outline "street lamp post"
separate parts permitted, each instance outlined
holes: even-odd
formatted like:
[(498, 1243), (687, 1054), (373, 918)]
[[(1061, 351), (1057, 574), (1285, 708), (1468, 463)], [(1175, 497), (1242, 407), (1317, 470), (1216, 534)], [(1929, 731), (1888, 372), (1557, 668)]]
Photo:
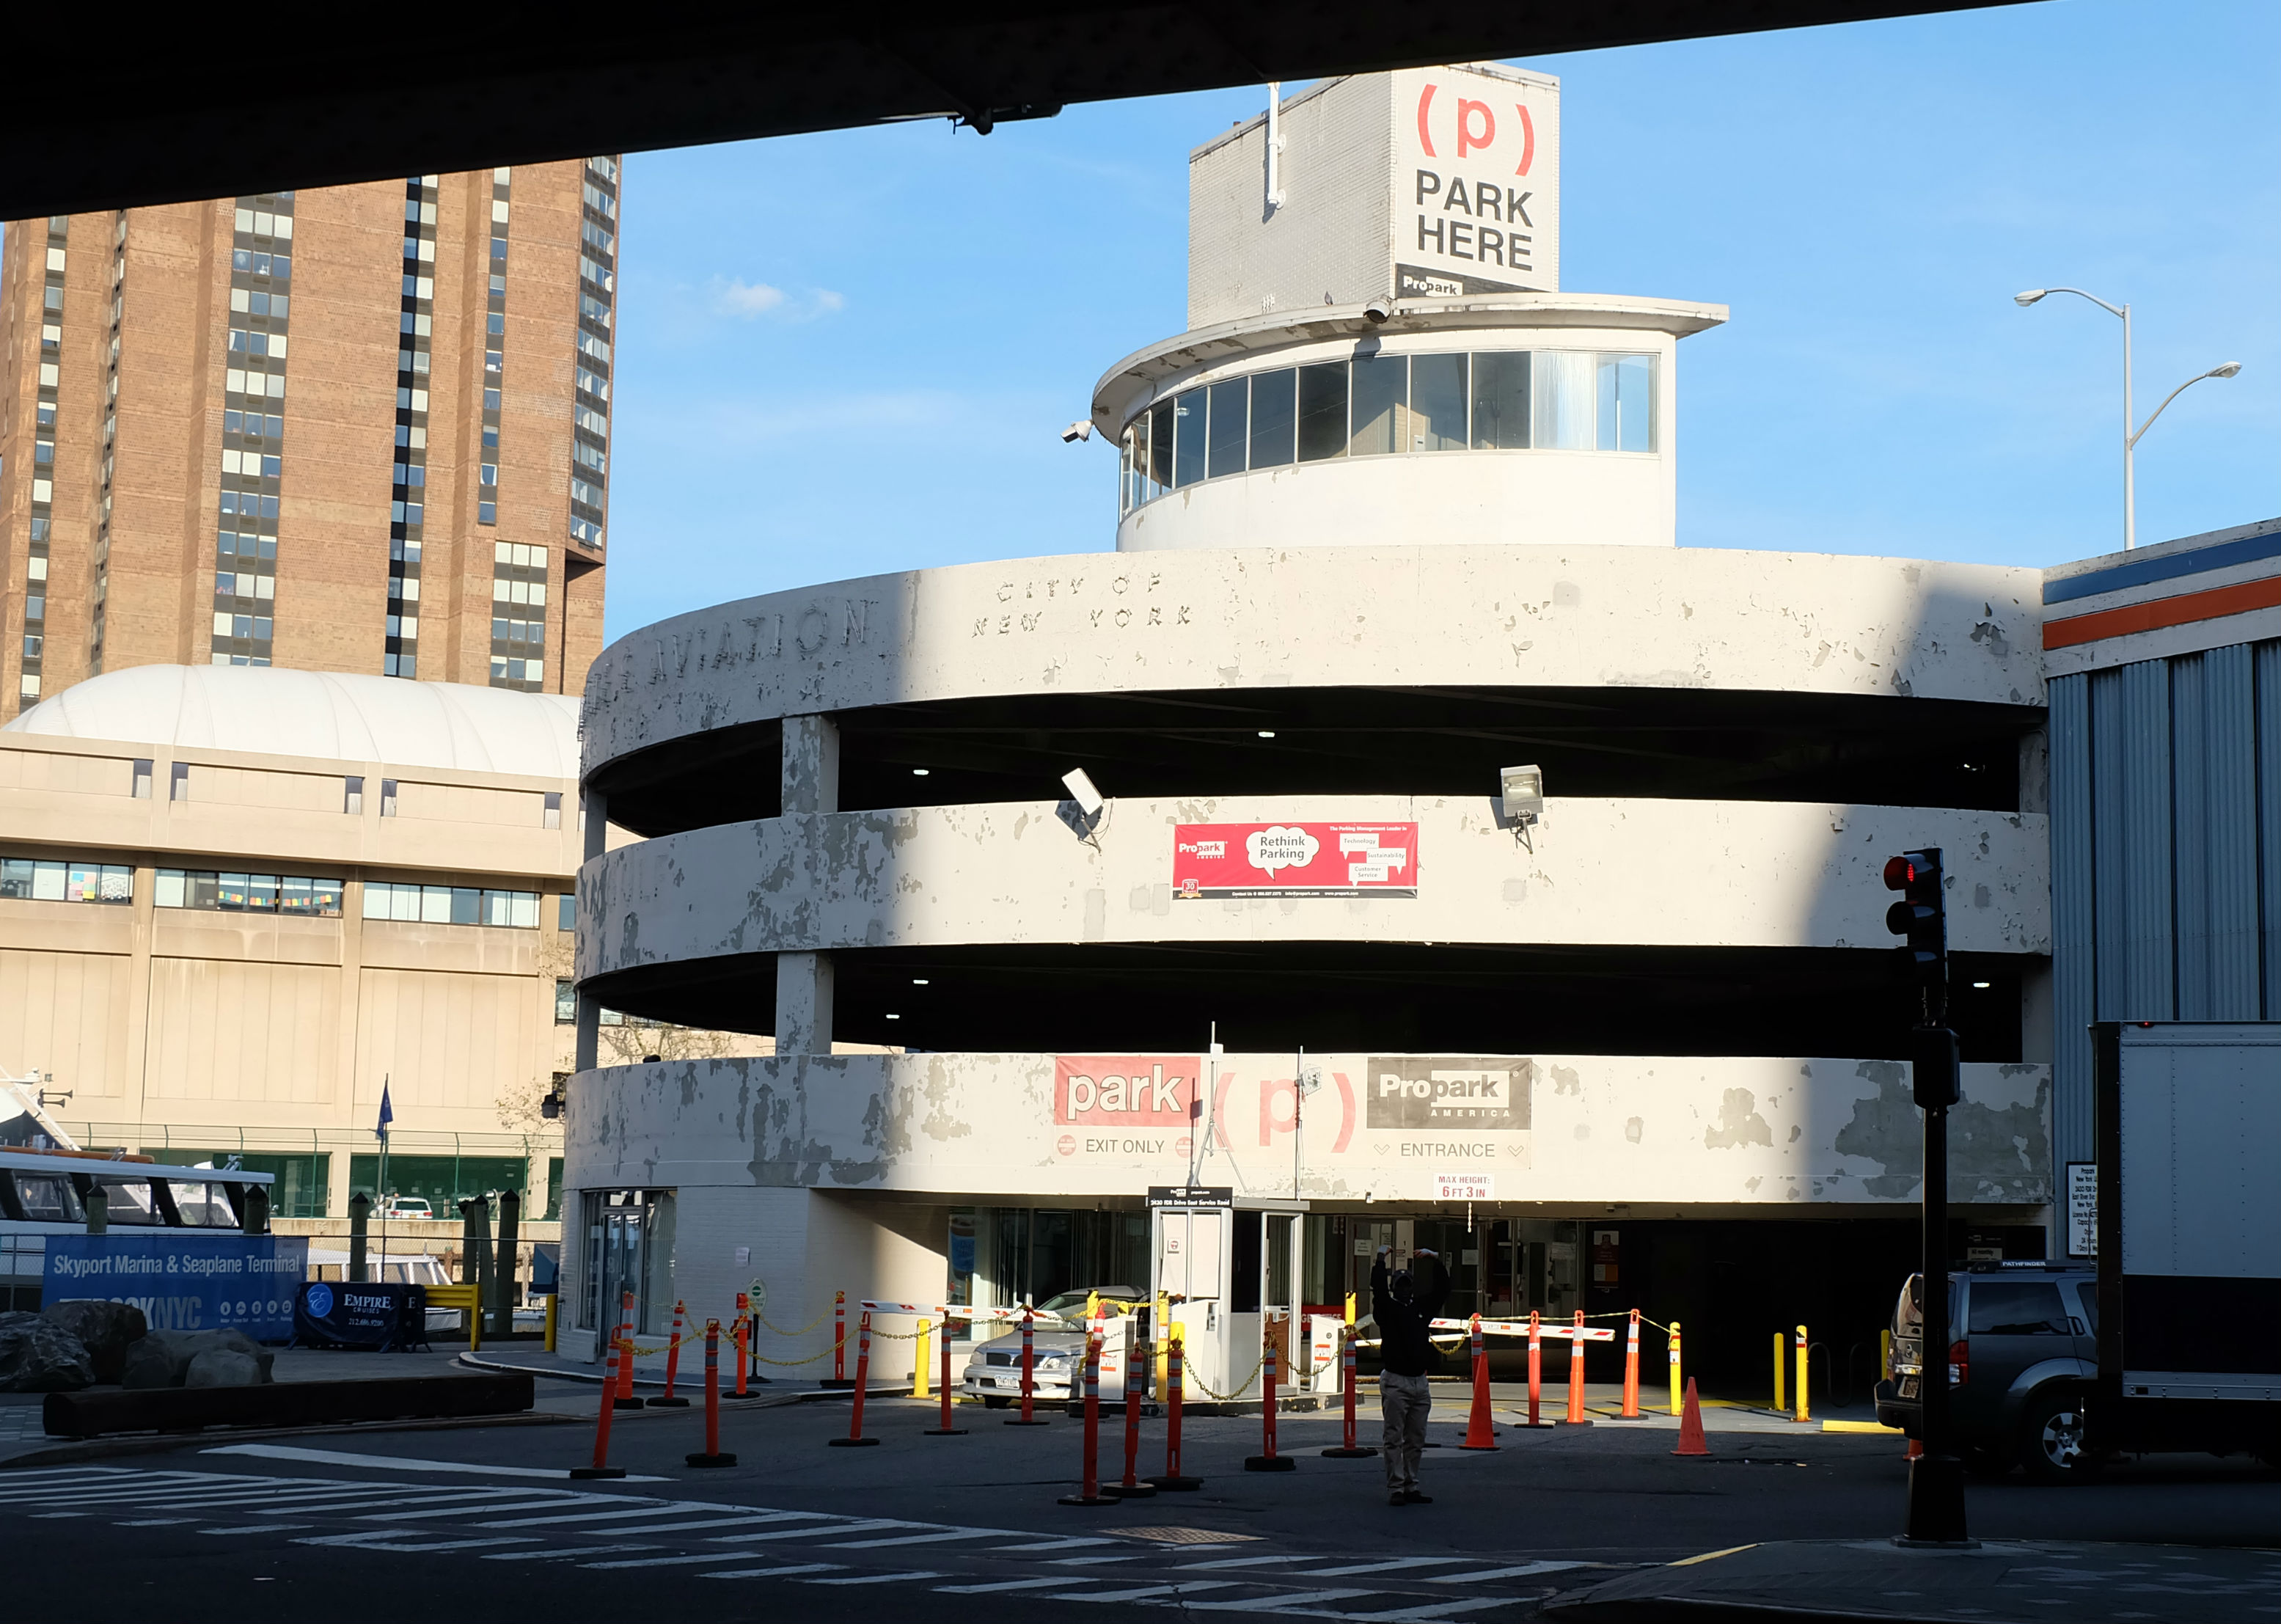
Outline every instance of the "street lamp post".
[(2135, 445), (2170, 402), (2193, 383), (2208, 378), (2231, 378), (2242, 369), (2240, 362), (2229, 362), (2191, 378), (2173, 391), (2146, 420), (2134, 428), (2131, 323), (2131, 307), (2127, 302), (2118, 306), (2078, 288), (2064, 286), (2025, 290), (2014, 296), (2015, 303), (2024, 308), (2034, 305), (2053, 292), (2071, 293), (2083, 298), (2119, 318), (2123, 327), (2123, 416), (2124, 550), (2135, 549)]

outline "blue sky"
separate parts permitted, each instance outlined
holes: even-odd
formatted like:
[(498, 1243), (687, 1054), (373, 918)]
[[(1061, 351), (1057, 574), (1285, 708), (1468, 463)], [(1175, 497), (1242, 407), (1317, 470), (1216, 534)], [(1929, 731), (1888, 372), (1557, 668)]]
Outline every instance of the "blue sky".
[[(2265, 0), (2051, 0), (1989, 12), (1522, 60), (1563, 78), (1565, 288), (1728, 303), (1731, 322), (1682, 345), (1679, 383), (1681, 545), (1876, 553), (2040, 565), (2115, 549), (2121, 530), (2119, 322), (2083, 300), (2057, 298), (2023, 312), (2008, 297), (2022, 288), (2068, 282), (2134, 306), (2140, 415), (2192, 373), (2239, 360), (2243, 375), (2190, 390), (2139, 445), (2138, 530), (2143, 542), (2281, 514), (2281, 8)], [(1082, 107), (982, 137), (933, 123), (634, 156), (627, 163), (608, 634), (729, 598), (889, 569), (1113, 546), (1113, 452), (1057, 439), (1110, 363), (1184, 326), (1187, 151), (1265, 104), (1259, 88)]]

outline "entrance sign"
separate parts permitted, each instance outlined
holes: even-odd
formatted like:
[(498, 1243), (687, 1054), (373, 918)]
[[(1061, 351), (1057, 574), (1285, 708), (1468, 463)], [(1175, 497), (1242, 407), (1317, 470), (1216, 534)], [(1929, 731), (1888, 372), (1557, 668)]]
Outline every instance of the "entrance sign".
[(1267, 896), (1351, 896), (1362, 892), (1410, 898), (1418, 895), (1419, 825), (1413, 823), (1179, 824), (1174, 830), (1172, 889), (1176, 898), (1188, 900)]

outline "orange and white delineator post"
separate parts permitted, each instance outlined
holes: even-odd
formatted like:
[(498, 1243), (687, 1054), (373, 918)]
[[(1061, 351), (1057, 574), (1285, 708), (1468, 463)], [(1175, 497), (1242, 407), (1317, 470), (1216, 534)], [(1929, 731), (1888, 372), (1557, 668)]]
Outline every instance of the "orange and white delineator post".
[(1265, 1349), (1263, 1358), (1263, 1454), (1245, 1458), (1245, 1470), (1259, 1472), (1279, 1472), (1295, 1470), (1295, 1463), (1293, 1458), (1277, 1453), (1278, 1366), (1277, 1350), (1272, 1343)]
[(1639, 1389), (1641, 1312), (1635, 1308), (1629, 1312), (1627, 1337), (1627, 1349), (1621, 1418), (1628, 1419), (1640, 1419)]
[(1139, 1478), (1137, 1469), (1140, 1439), (1140, 1418), (1142, 1401), (1140, 1387), (1133, 1380), (1136, 1367), (1145, 1369), (1145, 1349), (1128, 1340), (1124, 1393), (1125, 1423), (1125, 1472), (1119, 1482), (1106, 1487), (1104, 1492), (1120, 1498), (1151, 1497), (1157, 1490), (1153, 1483)]
[(707, 1320), (705, 1335), (705, 1396), (706, 1434), (704, 1452), (687, 1455), (686, 1465), (697, 1468), (725, 1467), (736, 1465), (736, 1455), (722, 1453), (719, 1443), (719, 1354), (720, 1324), (716, 1319)]
[(1084, 1414), (1081, 1488), (1079, 1495), (1060, 1496), (1059, 1504), (1087, 1506), (1118, 1504), (1115, 1496), (1102, 1494), (1098, 1476), (1099, 1374), (1101, 1334), (1097, 1325), (1088, 1325), (1083, 1375)]
[(1470, 1450), (1493, 1450), (1496, 1449), (1490, 1415), (1490, 1391), (1486, 1350), (1479, 1314), (1473, 1316), (1470, 1335), (1473, 1393), (1467, 1433), (1459, 1448)]
[(1540, 1414), (1542, 1383), (1542, 1348), (1543, 1328), (1540, 1312), (1532, 1310), (1528, 1326), (1527, 1370), (1528, 1418), (1526, 1426), (1530, 1428), (1550, 1427), (1550, 1424), (1542, 1421)]
[(1579, 1308), (1574, 1314), (1574, 1327), (1571, 1333), (1567, 1412), (1562, 1424), (1568, 1426), (1589, 1426), (1592, 1424), (1585, 1412), (1585, 1372), (1582, 1343), (1587, 1338), (1584, 1311)]
[(740, 1398), (747, 1396), (747, 1367), (752, 1337), (749, 1293), (740, 1292), (736, 1295), (737, 1315), (732, 1328), (732, 1335), (735, 1345), (735, 1395)]
[(965, 1435), (966, 1429), (953, 1427), (952, 1352), (950, 1329), (954, 1310), (947, 1304), (942, 1310), (939, 1380), (940, 1393), (940, 1425), (935, 1428), (925, 1429), (924, 1435)]
[(878, 1440), (862, 1435), (862, 1425), (868, 1381), (870, 1345), (870, 1314), (866, 1311), (861, 1314), (859, 1325), (859, 1342), (855, 1380), (853, 1387), (850, 1430), (847, 1436), (828, 1440), (830, 1446), (847, 1447), (877, 1445)]
[(843, 1289), (836, 1294), (834, 1318), (833, 1381), (839, 1384), (845, 1384), (846, 1313), (847, 1293)]
[(1170, 1326), (1166, 1373), (1167, 1429), (1165, 1473), (1149, 1480), (1160, 1490), (1194, 1490), (1200, 1488), (1202, 1480), (1183, 1474), (1181, 1460), (1181, 1435), (1185, 1379), (1184, 1355), (1180, 1326)]
[(1027, 1427), (1049, 1425), (1048, 1419), (1034, 1415), (1033, 1311), (1028, 1304), (1024, 1304), (1021, 1323), (1022, 1345), (1020, 1358), (1020, 1414), (1006, 1420), (1005, 1425)]
[[(1356, 1458), (1374, 1456), (1379, 1452), (1374, 1447), (1357, 1446), (1356, 1378), (1357, 1362), (1355, 1326), (1350, 1318), (1342, 1329), (1342, 1371), (1343, 1395), (1342, 1445), (1322, 1450), (1323, 1456), (1342, 1458)], [(1349, 1293), (1349, 1308), (1351, 1314), (1352, 1298)]]
[(618, 1338), (625, 1351), (618, 1365), (618, 1377), (613, 1403), (617, 1409), (637, 1409), (645, 1407), (642, 1401), (634, 1396), (632, 1341), (635, 1326), (635, 1294), (630, 1288), (622, 1291), (621, 1318)]
[(625, 1477), (625, 1470), (607, 1465), (607, 1456), (615, 1398), (618, 1363), (622, 1358), (630, 1358), (630, 1343), (622, 1338), (613, 1343), (612, 1366), (602, 1385), (592, 1464), (589, 1466), (573, 1468), (568, 1474), (572, 1479), (609, 1479)]
[(664, 1393), (647, 1401), (651, 1407), (681, 1408), (689, 1406), (687, 1399), (676, 1396), (675, 1390), (677, 1375), (678, 1350), (683, 1339), (685, 1309), (684, 1302), (677, 1299), (675, 1305), (671, 1333), (669, 1344)]

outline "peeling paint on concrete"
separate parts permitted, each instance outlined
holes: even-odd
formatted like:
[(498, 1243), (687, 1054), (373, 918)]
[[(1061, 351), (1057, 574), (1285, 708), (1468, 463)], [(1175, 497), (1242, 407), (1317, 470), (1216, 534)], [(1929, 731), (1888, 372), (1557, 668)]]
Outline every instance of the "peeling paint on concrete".
[(1718, 1123), (1705, 1132), (1704, 1140), (1706, 1149), (1727, 1149), (1751, 1144), (1771, 1146), (1774, 1141), (1770, 1127), (1756, 1110), (1756, 1101), (1749, 1089), (1727, 1089), (1721, 1101)]

